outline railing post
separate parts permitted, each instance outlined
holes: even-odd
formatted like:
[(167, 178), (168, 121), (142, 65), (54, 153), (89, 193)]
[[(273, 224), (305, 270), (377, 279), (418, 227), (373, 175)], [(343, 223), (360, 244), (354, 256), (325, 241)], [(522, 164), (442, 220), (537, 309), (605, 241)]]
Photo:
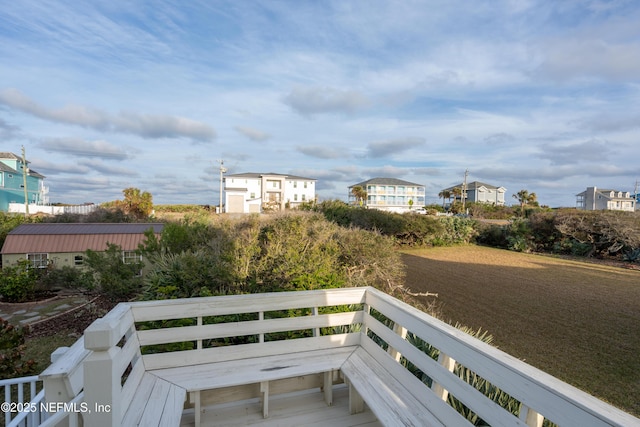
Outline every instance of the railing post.
[(362, 334), (363, 332), (364, 336), (368, 336), (368, 328), (366, 322), (366, 315), (370, 315), (370, 310), (371, 308), (369, 304), (365, 303), (363, 305), (363, 310), (364, 320), (365, 318), (362, 328)]
[(520, 414), (519, 418), (526, 423), (527, 427), (542, 427), (544, 419), (542, 415), (538, 413), (534, 410), (523, 404), (521, 406)]
[[(406, 339), (407, 333), (407, 329), (402, 326), (399, 324), (394, 322), (393, 331), (397, 334), (403, 339)], [(387, 351), (395, 360), (399, 362), (401, 358), (401, 353), (397, 351), (394, 347), (389, 346)]]
[[(442, 352), (440, 352), (438, 359), (438, 363), (450, 372), (453, 372), (455, 365), (455, 360)], [(432, 391), (441, 399), (446, 401), (448, 397), (449, 392), (445, 389), (438, 383), (434, 381), (431, 387)]]
[[(264, 319), (264, 313), (265, 312), (262, 311), (258, 312), (258, 319), (259, 321), (263, 321)], [(264, 343), (264, 333), (260, 333), (259, 336), (259, 343)]]
[(105, 318), (95, 320), (85, 331), (85, 348), (92, 351), (83, 362), (84, 386), (84, 397), (88, 410), (84, 415), (86, 426), (117, 427), (121, 424), (123, 414), (120, 399), (121, 389), (121, 378), (122, 372), (118, 372), (116, 361), (118, 354), (121, 350), (117, 345), (120, 339), (117, 332), (118, 328)]
[[(314, 328), (313, 331), (313, 336), (315, 337), (319, 337), (320, 335), (320, 328)], [(313, 307), (312, 310), (312, 315), (314, 316), (318, 316), (319, 314), (319, 312), (318, 307)]]
[[(114, 360), (120, 350), (118, 347), (112, 347), (104, 351), (94, 350), (87, 358), (84, 362), (84, 394), (86, 405), (91, 412), (84, 415), (87, 421), (86, 424), (91, 426), (112, 427), (116, 427), (120, 425), (122, 415), (119, 399), (121, 388), (121, 378), (119, 373), (115, 372)], [(103, 410), (96, 410), (99, 408), (106, 408)]]

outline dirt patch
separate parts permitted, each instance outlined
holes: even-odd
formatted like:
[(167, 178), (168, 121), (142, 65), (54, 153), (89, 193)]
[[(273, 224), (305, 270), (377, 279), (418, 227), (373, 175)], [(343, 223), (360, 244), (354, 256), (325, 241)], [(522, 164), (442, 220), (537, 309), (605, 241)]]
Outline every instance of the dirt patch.
[(409, 251), (403, 255), (407, 273), (406, 285), (414, 292), (438, 292), (443, 320), (487, 330), (494, 336), (496, 345), (508, 353), (590, 393), (636, 415), (640, 414), (640, 292), (640, 271), (620, 269), (614, 266), (586, 263), (474, 246)]
[(113, 307), (113, 303), (101, 297), (89, 296), (82, 293), (65, 293), (54, 297), (38, 301), (26, 303), (0, 303), (0, 316), (16, 326), (27, 327), (27, 336), (49, 336), (57, 334), (60, 330), (69, 331), (81, 335), (86, 327), (95, 319), (104, 315)]

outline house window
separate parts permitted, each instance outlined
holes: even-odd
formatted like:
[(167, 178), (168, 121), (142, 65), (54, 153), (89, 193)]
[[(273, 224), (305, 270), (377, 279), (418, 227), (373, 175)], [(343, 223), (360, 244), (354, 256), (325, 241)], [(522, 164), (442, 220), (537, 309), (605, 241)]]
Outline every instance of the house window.
[(298, 200), (298, 195), (296, 194), (294, 194), (294, 202), (297, 202)]
[(293, 187), (296, 188), (297, 188), (297, 181), (294, 181), (293, 183)]
[(134, 264), (132, 263), (138, 262), (142, 260), (142, 256), (134, 251), (123, 251), (123, 262), (126, 264)]
[(83, 265), (84, 259), (82, 255), (77, 255), (75, 256), (74, 257), (74, 265), (78, 266)]
[(28, 261), (30, 261), (33, 268), (46, 268), (48, 265), (48, 254), (46, 253), (31, 253), (27, 254), (27, 256)]
[(305, 180), (304, 185), (305, 190), (307, 187), (307, 183)]
[(253, 193), (250, 193), (250, 197), (251, 199), (255, 199), (255, 192), (251, 192)]
[(303, 202), (306, 201), (306, 195), (304, 194), (302, 194), (302, 200)]

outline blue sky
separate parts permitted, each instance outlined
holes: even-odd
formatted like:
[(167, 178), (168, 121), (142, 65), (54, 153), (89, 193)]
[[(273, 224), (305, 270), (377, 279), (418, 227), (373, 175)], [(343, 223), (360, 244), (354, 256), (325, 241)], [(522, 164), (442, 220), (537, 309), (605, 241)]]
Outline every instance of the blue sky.
[(590, 185), (632, 192), (640, 174), (640, 3), (635, 0), (313, 1), (91, 1), (3, 0), (0, 9), (0, 150), (19, 154), (23, 144), (32, 168), (46, 176), (51, 202), (82, 203), (122, 199), (122, 189), (133, 186), (150, 192), (158, 204), (184, 203), (217, 204), (219, 200), (218, 160), (223, 159), (230, 173), (272, 172), (316, 178), (319, 199), (346, 199), (348, 186), (373, 177), (393, 177), (426, 185), (427, 203), (439, 203), (438, 191), (462, 182), (466, 168), (470, 180), (507, 187), (508, 204), (517, 202), (510, 196), (522, 189), (537, 193), (541, 205), (575, 207), (575, 195)]

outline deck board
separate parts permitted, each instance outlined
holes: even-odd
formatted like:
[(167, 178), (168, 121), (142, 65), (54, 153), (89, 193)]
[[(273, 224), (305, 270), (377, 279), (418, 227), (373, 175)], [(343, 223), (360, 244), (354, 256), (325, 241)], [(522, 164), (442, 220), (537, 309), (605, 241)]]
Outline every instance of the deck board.
[[(322, 392), (316, 390), (273, 396), (270, 400), (270, 416), (266, 419), (262, 418), (262, 408), (258, 399), (206, 407), (202, 417), (202, 427), (222, 426), (226, 427), (257, 426), (269, 427), (274, 426), (292, 426), (365, 427), (382, 427), (382, 425), (368, 407), (363, 413), (350, 415), (348, 405), (349, 399), (347, 387), (341, 384), (334, 386), (334, 402), (332, 406), (327, 406)], [(185, 411), (181, 423), (181, 427), (190, 427), (194, 425), (194, 416), (192, 411)]]

